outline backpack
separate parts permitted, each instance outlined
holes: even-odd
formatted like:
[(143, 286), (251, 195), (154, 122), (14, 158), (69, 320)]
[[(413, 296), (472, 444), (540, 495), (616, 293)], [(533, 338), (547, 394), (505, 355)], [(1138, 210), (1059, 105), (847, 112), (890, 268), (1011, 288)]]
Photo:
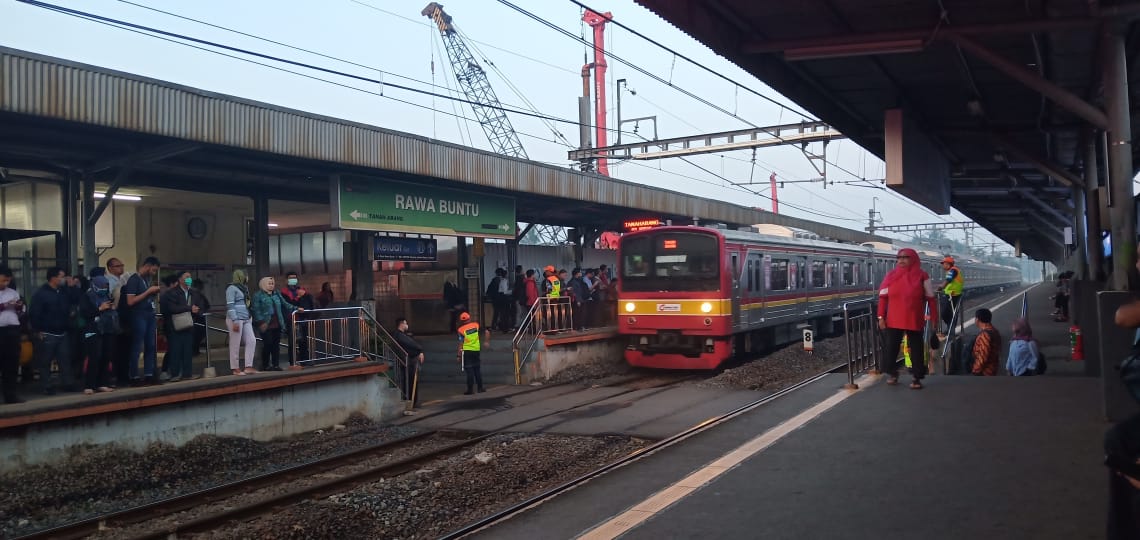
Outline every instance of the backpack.
[(497, 276), (489, 283), (485, 293), (485, 302), (492, 302), (497, 300), (499, 288), (499, 285), (501, 277)]
[(968, 375), (972, 374), (974, 359), (973, 351), (978, 337), (982, 332), (987, 332), (991, 333), (991, 339), (997, 330), (991, 330), (987, 329), (968, 337), (964, 337), (961, 350), (958, 358), (959, 362), (957, 369), (957, 374)]
[(1044, 353), (1039, 351), (1038, 354), (1037, 363), (1034, 372), (1035, 375), (1042, 375), (1046, 373), (1047, 367), (1046, 361)]
[(136, 274), (133, 272), (124, 272), (117, 280), (117, 284), (111, 291), (111, 298), (114, 306), (119, 310), (125, 310), (130, 308), (126, 306), (124, 297), (122, 299), (121, 291), (131, 277)]

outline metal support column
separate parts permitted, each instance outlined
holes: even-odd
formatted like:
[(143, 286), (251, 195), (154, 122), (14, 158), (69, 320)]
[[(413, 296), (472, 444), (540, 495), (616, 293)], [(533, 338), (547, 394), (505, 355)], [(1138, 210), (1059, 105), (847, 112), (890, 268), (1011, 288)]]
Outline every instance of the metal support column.
[(1099, 249), (1099, 243), (1093, 244), (1089, 242), (1085, 225), (1085, 192), (1083, 188), (1074, 186), (1071, 190), (1074, 203), (1074, 212), (1073, 227), (1075, 235), (1076, 247), (1075, 254), (1076, 258), (1075, 270), (1080, 279), (1088, 279), (1088, 261), (1095, 255), (1095, 251)]
[[(76, 177), (75, 173), (69, 172), (64, 183), (61, 187), (62, 209), (62, 228), (63, 236), (62, 241), (65, 247), (63, 252), (65, 260), (59, 261), (61, 267), (66, 268), (71, 275), (77, 275), (80, 270), (78, 263), (79, 228), (77, 223), (78, 211), (78, 190), (79, 182)], [(57, 246), (57, 253), (61, 251)]]
[(83, 249), (83, 264), (88, 274), (94, 268), (99, 266), (97, 247), (95, 241), (95, 229), (98, 217), (94, 216), (95, 205), (94, 200), (94, 193), (95, 185), (94, 178), (90, 175), (85, 175), (82, 181), (82, 216), (80, 220), (82, 228)]
[(268, 197), (259, 194), (252, 197), (254, 209), (253, 215), (254, 241), (254, 266), (257, 278), (251, 278), (251, 282), (255, 283), (264, 277), (271, 276), (268, 227), (269, 220), (268, 211)]
[(1129, 290), (1129, 273), (1135, 262), (1136, 252), (1136, 220), (1133, 196), (1130, 114), (1129, 105), (1125, 36), (1122, 29), (1112, 24), (1105, 24), (1102, 46), (1105, 105), (1108, 124), (1107, 134), (1108, 152), (1107, 178), (1112, 204), (1111, 208), (1113, 273), (1112, 288), (1121, 291)]
[(1089, 276), (1092, 281), (1103, 281), (1105, 275), (1103, 267), (1103, 253), (1100, 242), (1101, 238), (1101, 205), (1099, 196), (1098, 159), (1099, 152), (1097, 146), (1099, 137), (1094, 135), (1086, 147), (1084, 175), (1086, 195), (1084, 199), (1087, 232), (1086, 236), (1089, 240), (1088, 252), (1089, 256)]

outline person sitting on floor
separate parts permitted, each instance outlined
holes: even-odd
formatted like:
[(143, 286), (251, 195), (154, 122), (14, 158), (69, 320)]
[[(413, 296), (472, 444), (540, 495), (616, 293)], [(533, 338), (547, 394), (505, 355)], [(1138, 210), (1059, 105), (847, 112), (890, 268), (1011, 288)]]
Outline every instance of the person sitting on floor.
[(975, 375), (993, 376), (997, 374), (999, 363), (1001, 340), (1000, 333), (992, 326), (992, 311), (983, 308), (976, 311), (975, 318), (979, 333), (976, 338), (971, 352), (974, 360), (971, 372)]
[(1032, 335), (1032, 331), (1027, 320), (1019, 317), (1012, 325), (1012, 335), (1006, 365), (1006, 371), (1012, 376), (1029, 376), (1037, 374), (1039, 351), (1037, 344)]

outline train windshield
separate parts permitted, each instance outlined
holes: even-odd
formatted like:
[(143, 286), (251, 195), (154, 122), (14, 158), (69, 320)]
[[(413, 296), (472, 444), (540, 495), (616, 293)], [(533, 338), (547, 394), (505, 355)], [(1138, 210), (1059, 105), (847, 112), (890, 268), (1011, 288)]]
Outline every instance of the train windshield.
[(677, 233), (669, 232), (626, 239), (622, 240), (622, 290), (637, 292), (668, 291), (714, 291), (720, 288), (718, 239), (714, 236), (692, 233)]

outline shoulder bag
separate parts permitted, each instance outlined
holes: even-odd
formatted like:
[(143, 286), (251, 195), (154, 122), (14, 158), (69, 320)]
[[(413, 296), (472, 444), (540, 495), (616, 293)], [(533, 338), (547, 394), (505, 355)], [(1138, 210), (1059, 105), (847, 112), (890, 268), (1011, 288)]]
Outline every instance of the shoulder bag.
[(193, 317), (191, 312), (183, 312), (172, 315), (171, 322), (174, 331), (183, 331), (191, 329), (194, 325)]

